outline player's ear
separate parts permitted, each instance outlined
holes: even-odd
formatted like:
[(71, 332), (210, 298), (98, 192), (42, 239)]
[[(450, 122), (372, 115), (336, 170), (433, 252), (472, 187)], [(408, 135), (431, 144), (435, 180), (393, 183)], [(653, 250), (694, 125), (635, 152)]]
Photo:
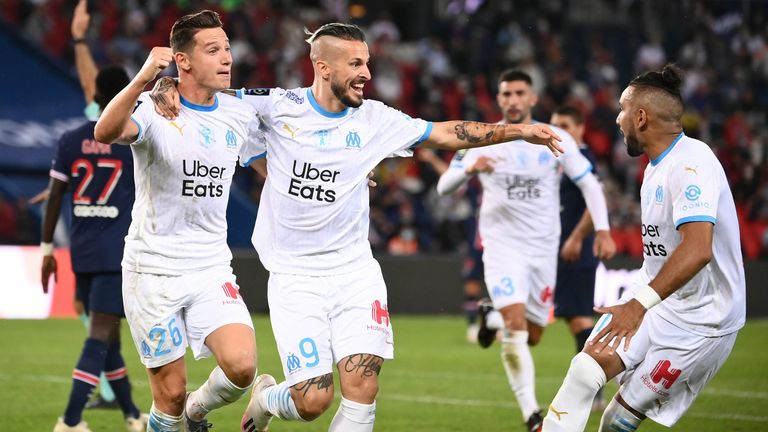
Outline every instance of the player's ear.
[(174, 60), (177, 66), (177, 68), (185, 71), (189, 71), (190, 67), (190, 62), (189, 55), (182, 51), (177, 51), (174, 55)]
[(648, 122), (648, 114), (646, 110), (642, 108), (639, 108), (636, 113), (635, 120), (635, 125), (638, 130), (642, 130), (643, 129), (647, 126)]
[(315, 63), (315, 67), (317, 72), (322, 78), (327, 80), (329, 78), (330, 74), (330, 68), (328, 63), (322, 60), (319, 60)]

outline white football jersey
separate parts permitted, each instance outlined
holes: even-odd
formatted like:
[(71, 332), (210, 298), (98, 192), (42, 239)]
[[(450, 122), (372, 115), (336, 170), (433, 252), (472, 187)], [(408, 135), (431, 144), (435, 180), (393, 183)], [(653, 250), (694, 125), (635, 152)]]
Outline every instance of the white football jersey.
[(745, 321), (745, 279), (740, 244), (739, 228), (734, 202), (723, 168), (707, 144), (681, 134), (667, 150), (647, 165), (641, 190), (642, 226), (644, 261), (640, 274), (644, 284), (653, 279), (680, 243), (679, 227), (685, 223), (702, 221), (714, 224), (713, 252), (711, 261), (687, 283), (651, 310), (679, 327), (704, 336), (718, 336), (734, 332), (743, 326)]
[(368, 175), (382, 159), (395, 155), (404, 156), (412, 154), (411, 148), (428, 137), (433, 124), (420, 119), (414, 119), (377, 101), (365, 100), (359, 108), (348, 108), (339, 113), (327, 112), (318, 104), (309, 88), (285, 89), (276, 88), (239, 91), (239, 95), (257, 110), (266, 139), (268, 176), (262, 195), (252, 240), (265, 268), (273, 272), (309, 275), (327, 275), (347, 273), (363, 266), (372, 256), (369, 241), (369, 204)]
[(493, 246), (494, 242), (502, 242), (508, 246), (511, 240), (516, 245), (534, 248), (538, 251), (556, 252), (560, 234), (560, 206), (559, 191), (561, 170), (575, 182), (592, 172), (592, 165), (581, 153), (571, 135), (561, 129), (547, 125), (562, 138), (560, 144), (566, 152), (555, 158), (547, 147), (517, 140), (490, 146), (457, 151), (448, 169), (463, 171), (474, 164), (479, 157), (483, 156), (493, 159), (495, 168), (492, 173), (479, 173), (483, 194), (478, 227), (483, 244)]
[(123, 267), (134, 272), (167, 275), (179, 275), (221, 264), (229, 265), (232, 256), (226, 242), (227, 234), (226, 210), (231, 182), (238, 158), (245, 167), (253, 158), (264, 155), (265, 147), (259, 137), (258, 120), (252, 107), (235, 97), (219, 93), (213, 106), (200, 106), (183, 99), (179, 116), (172, 122), (155, 113), (154, 106), (147, 92), (142, 94), (131, 117), (140, 130), (137, 140), (132, 144), (136, 197), (132, 213), (132, 221), (126, 238)]

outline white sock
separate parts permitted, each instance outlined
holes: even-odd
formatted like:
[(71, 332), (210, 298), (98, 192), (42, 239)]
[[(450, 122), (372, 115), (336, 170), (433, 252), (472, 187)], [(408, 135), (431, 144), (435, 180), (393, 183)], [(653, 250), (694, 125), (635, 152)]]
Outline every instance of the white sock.
[(614, 397), (605, 410), (601, 419), (599, 431), (604, 432), (635, 432), (643, 420), (636, 416), (619, 403)]
[(591, 409), (592, 402), (596, 393), (606, 382), (606, 375), (598, 363), (586, 353), (581, 352), (574, 357), (561, 387), (550, 405), (548, 413), (544, 420), (543, 430), (549, 432), (584, 431)]
[(300, 416), (293, 400), (291, 396), (290, 387), (286, 381), (277, 385), (269, 387), (260, 393), (260, 397), (262, 397), (261, 403), (273, 415), (283, 420), (296, 420), (305, 421)]
[(499, 330), (505, 328), (503, 317), (501, 313), (497, 310), (493, 310), (488, 313), (486, 320), (486, 327), (492, 330)]
[(162, 412), (156, 408), (153, 401), (150, 411), (147, 427), (147, 431), (158, 432), (181, 432), (183, 429), (183, 414), (178, 416), (173, 416)]
[(202, 386), (190, 394), (187, 399), (185, 408), (187, 416), (194, 421), (200, 421), (204, 419), (210, 411), (232, 403), (238, 400), (250, 389), (250, 385), (244, 388), (241, 388), (232, 383), (226, 376), (223, 370), (218, 366), (210, 373), (209, 377)]
[(515, 395), (522, 412), (524, 422), (535, 412), (539, 410), (539, 405), (536, 399), (535, 392), (535, 368), (528, 344), (527, 344), (529, 333), (526, 331), (505, 331), (501, 346), (501, 358), (508, 380), (510, 386)]
[(342, 397), (340, 406), (336, 413), (328, 430), (330, 432), (372, 432), (374, 427), (376, 404), (375, 400), (372, 404), (364, 404), (348, 400)]

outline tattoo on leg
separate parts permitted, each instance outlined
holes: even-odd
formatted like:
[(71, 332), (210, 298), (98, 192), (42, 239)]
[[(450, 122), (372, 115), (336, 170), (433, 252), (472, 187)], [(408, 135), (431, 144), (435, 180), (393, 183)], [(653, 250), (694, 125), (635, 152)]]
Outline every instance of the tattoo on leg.
[(489, 130), (489, 127), (476, 122), (461, 122), (455, 126), (456, 137), (461, 140), (474, 144), (486, 143), (490, 143), (496, 128), (495, 126)]
[(320, 390), (325, 390), (326, 393), (333, 387), (333, 377), (332, 373), (328, 373), (328, 374), (317, 377), (312, 378), (295, 385), (293, 387), (296, 391), (301, 392), (305, 397), (307, 394), (313, 386)]
[(354, 373), (358, 373), (363, 377), (370, 377), (374, 375), (378, 376), (380, 372), (384, 359), (378, 356), (367, 354), (356, 354), (349, 356), (342, 362), (343, 364), (342, 368), (345, 372)]

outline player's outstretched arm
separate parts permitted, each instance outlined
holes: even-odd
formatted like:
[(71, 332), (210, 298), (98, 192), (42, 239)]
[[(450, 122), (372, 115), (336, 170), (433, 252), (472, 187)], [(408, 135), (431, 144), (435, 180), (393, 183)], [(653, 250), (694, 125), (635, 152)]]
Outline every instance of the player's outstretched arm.
[(632, 336), (636, 333), (646, 311), (684, 285), (708, 264), (712, 257), (712, 246), (714, 230), (714, 225), (708, 221), (684, 223), (679, 229), (681, 242), (664, 264), (657, 275), (647, 286), (640, 288), (634, 298), (623, 304), (611, 307), (595, 308), (595, 312), (613, 315), (609, 323), (591, 340), (590, 345), (594, 345), (594, 349), (597, 354), (607, 347), (612, 339), (617, 338), (616, 347), (622, 338), (626, 338), (624, 350), (628, 350)]
[(125, 88), (113, 98), (103, 111), (96, 125), (94, 133), (97, 141), (104, 143), (129, 143), (135, 141), (139, 133), (139, 127), (131, 121), (130, 117), (139, 97), (148, 83), (152, 81), (160, 71), (166, 68), (174, 58), (171, 48), (165, 47), (154, 47), (149, 56), (139, 72)]
[(49, 251), (43, 251), (43, 260), (41, 268), (41, 281), (44, 294), (48, 292), (48, 284), (51, 274), (55, 275), (53, 280), (57, 280), (57, 263), (52, 251), (53, 237), (55, 229), (60, 213), (62, 200), (67, 188), (68, 183), (52, 178), (51, 177), (48, 189), (50, 192), (44, 208), (44, 216), (42, 228), (41, 239), (42, 244), (47, 245)]
[(521, 139), (531, 143), (547, 146), (556, 156), (564, 152), (563, 148), (559, 145), (560, 137), (547, 126), (539, 124), (492, 124), (469, 121), (450, 121), (435, 123), (429, 136), (421, 146), (451, 150), (479, 147)]

